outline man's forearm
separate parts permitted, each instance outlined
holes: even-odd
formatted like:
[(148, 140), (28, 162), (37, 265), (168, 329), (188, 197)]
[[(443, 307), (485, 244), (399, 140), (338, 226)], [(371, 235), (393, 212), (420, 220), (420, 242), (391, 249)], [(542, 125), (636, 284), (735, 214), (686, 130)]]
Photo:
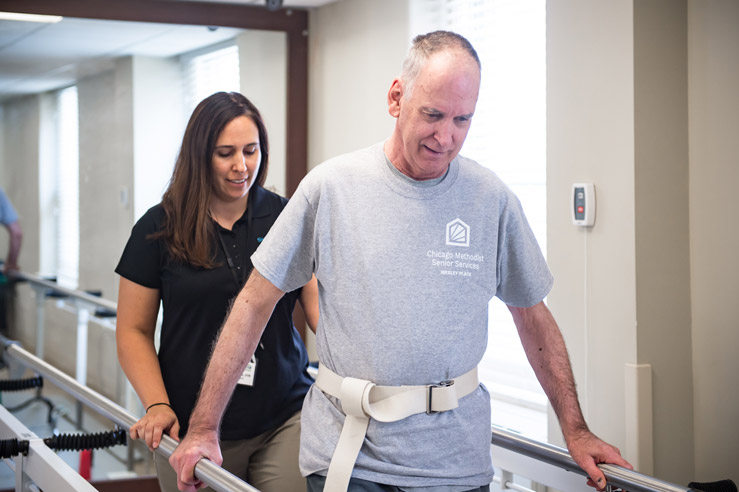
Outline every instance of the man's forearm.
[(537, 377), (549, 399), (559, 419), (565, 439), (582, 431), (589, 431), (582, 414), (570, 362), (564, 340), (554, 318), (544, 303), (529, 308), (510, 308), (528, 359)]
[(221, 418), (235, 386), (246, 365), (253, 354), (266, 324), (276, 303), (283, 294), (255, 270), (247, 283), (237, 297), (219, 335), (217, 343), (211, 355), (197, 402), (190, 419), (190, 429), (194, 431), (217, 432)]

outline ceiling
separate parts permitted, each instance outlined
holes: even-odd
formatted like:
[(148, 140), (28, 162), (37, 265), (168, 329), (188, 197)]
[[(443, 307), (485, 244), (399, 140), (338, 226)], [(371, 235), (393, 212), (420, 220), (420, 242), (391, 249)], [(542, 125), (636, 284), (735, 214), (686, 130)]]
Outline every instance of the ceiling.
[[(0, 101), (26, 94), (37, 93), (72, 85), (77, 78), (111, 67), (114, 59), (121, 56), (138, 55), (157, 57), (167, 57), (184, 53), (231, 39), (239, 33), (242, 29), (219, 27), (215, 29), (204, 26), (65, 18), (61, 22), (50, 24), (31, 22), (0, 20)], [(285, 0), (282, 7), (307, 8), (318, 7), (338, 0)], [(218, 0), (223, 3), (264, 5), (264, 0)]]

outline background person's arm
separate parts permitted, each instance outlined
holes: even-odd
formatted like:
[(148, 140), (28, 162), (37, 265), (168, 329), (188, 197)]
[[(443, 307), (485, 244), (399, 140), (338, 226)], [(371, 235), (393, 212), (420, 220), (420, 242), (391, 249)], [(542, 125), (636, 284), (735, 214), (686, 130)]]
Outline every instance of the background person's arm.
[(525, 308), (507, 306), (511, 312), (528, 359), (538, 379), (549, 399), (558, 418), (569, 451), (572, 457), (589, 476), (589, 484), (601, 490), (606, 486), (605, 476), (596, 465), (600, 463), (611, 463), (631, 469), (631, 465), (622, 458), (618, 449), (601, 440), (590, 431), (583, 417), (579, 403), (573, 374), (564, 340), (553, 316), (545, 304), (541, 302), (533, 306)]
[(248, 281), (237, 297), (219, 335), (217, 343), (211, 355), (197, 402), (191, 416), (187, 434), (170, 458), (170, 463), (178, 475), (178, 486), (180, 490), (192, 492), (204, 485), (194, 477), (195, 464), (204, 456), (218, 465), (223, 461), (218, 444), (220, 421), (236, 384), (255, 350), (265, 326), (271, 315), (275, 305), (284, 293), (261, 275), (257, 270), (253, 269)]
[(6, 225), (9, 233), (9, 239), (8, 254), (3, 269), (3, 273), (7, 274), (10, 270), (20, 270), (17, 262), (22, 242), (23, 233), (19, 221), (16, 221)]

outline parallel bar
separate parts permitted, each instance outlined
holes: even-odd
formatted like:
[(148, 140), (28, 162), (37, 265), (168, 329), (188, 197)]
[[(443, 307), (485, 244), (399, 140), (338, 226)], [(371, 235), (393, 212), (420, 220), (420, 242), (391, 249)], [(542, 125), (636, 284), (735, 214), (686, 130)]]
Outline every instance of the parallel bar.
[(33, 288), (35, 292), (36, 302), (36, 356), (43, 360), (44, 357), (44, 333), (45, 297), (40, 287), (34, 284)]
[[(578, 466), (565, 449), (547, 443), (543, 443), (523, 436), (494, 425), (493, 427), (492, 444), (555, 466), (574, 473), (587, 477), (586, 473)], [(695, 492), (691, 489), (657, 479), (653, 477), (613, 465), (605, 464), (598, 465), (605, 475), (608, 484), (633, 492)]]
[(43, 286), (50, 289), (61, 293), (73, 298), (81, 300), (91, 304), (97, 306), (113, 311), (117, 311), (117, 303), (74, 289), (67, 288), (56, 283), (35, 275), (23, 272), (12, 272), (11, 274), (14, 278), (28, 281), (34, 284)]
[(43, 440), (31, 431), (4, 407), (0, 405), (0, 437), (4, 439), (15, 438), (29, 441), (29, 449), (27, 457), (20, 455), (5, 460), (9, 467), (16, 473), (16, 490), (27, 490), (32, 487), (29, 479), (39, 486), (44, 490), (59, 492), (96, 492), (96, 489), (77, 473), (53, 451), (44, 444)]
[[(6, 353), (23, 361), (39, 373), (49, 378), (63, 389), (120, 426), (128, 429), (138, 420), (129, 413), (111, 401), (86, 387), (64, 373), (24, 350), (17, 344), (0, 335), (0, 340), (5, 346)], [(493, 425), (492, 432), (492, 444), (586, 477), (588, 476), (573, 460), (566, 449), (525, 437), (497, 426)], [(608, 484), (634, 492), (696, 492), (692, 489), (683, 487), (614, 465), (603, 464), (599, 466), (606, 476)], [(258, 492), (256, 489), (204, 458), (196, 465), (195, 476), (219, 492), (238, 491)], [(15, 277), (49, 288), (85, 302), (113, 311), (118, 310), (115, 303), (77, 290), (66, 288), (55, 283), (31, 274), (20, 272), (14, 272)], [(177, 442), (165, 434), (157, 452), (168, 458), (177, 446)]]
[[(126, 430), (136, 423), (138, 419), (110, 400), (88, 388), (80, 384), (73, 378), (26, 351), (19, 344), (0, 335), (0, 341), (4, 346), (6, 355), (11, 356), (51, 381), (65, 391)], [(195, 476), (218, 492), (259, 492), (258, 490), (207, 459), (203, 458), (195, 467)], [(168, 458), (177, 446), (177, 442), (169, 436), (163, 435), (160, 447), (155, 451)]]
[(87, 372), (88, 342), (89, 321), (90, 311), (84, 307), (79, 307), (77, 311), (77, 329), (76, 352), (76, 362), (75, 375), (76, 379), (81, 385), (86, 386)]
[(537, 492), (532, 489), (522, 486), (513, 482), (506, 477), (506, 472), (503, 472), (503, 477), (499, 477), (496, 473), (492, 481), (501, 485), (501, 489), (506, 490), (506, 489), (515, 490), (519, 492)]

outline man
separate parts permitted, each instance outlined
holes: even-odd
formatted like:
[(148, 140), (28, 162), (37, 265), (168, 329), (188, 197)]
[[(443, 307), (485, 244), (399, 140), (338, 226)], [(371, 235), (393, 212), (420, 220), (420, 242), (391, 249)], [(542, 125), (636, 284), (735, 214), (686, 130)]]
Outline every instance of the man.
[(9, 231), (9, 241), (8, 252), (3, 269), (3, 273), (7, 275), (9, 271), (19, 269), (17, 262), (20, 250), (22, 239), (22, 229), (18, 220), (18, 216), (14, 208), (2, 189), (0, 189), (0, 223)]
[(600, 490), (606, 482), (596, 463), (608, 462), (629, 467), (617, 450), (591, 434), (582, 418), (566, 348), (554, 319), (542, 301), (552, 286), (552, 278), (516, 198), (493, 173), (458, 154), (469, 129), (480, 86), (480, 62), (473, 48), (463, 37), (445, 31), (416, 37), (400, 78), (394, 80), (388, 94), (389, 113), (398, 120), (388, 141), (323, 163), (306, 177), (253, 259), (255, 271), (235, 302), (215, 348), (187, 436), (169, 460), (179, 475), (181, 490), (195, 490), (194, 466), (201, 455), (220, 463), (217, 440), (218, 421), (232, 389), (254, 350), (270, 311), (283, 292), (299, 287), (315, 274), (319, 282), (320, 315), (316, 346), (321, 364), (317, 381), (308, 393), (303, 407), (300, 464), (310, 491), (377, 491), (452, 492), (487, 490), (494, 474), (490, 454), (490, 396), (477, 379), (476, 367), (486, 349), (488, 301), (497, 294), (509, 307), (532, 365), (556, 412), (571, 454)]

